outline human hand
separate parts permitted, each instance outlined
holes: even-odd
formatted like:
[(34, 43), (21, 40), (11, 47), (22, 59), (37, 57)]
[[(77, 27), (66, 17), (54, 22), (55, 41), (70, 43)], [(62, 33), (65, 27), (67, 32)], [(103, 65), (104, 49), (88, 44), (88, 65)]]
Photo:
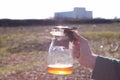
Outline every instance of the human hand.
[(88, 67), (92, 69), (93, 69), (96, 61), (96, 56), (90, 49), (88, 42), (88, 40), (82, 36), (77, 34), (78, 33), (72, 32), (71, 31), (72, 34), (70, 38), (73, 38), (73, 57), (77, 59), (81, 65), (86, 66), (84, 67)]

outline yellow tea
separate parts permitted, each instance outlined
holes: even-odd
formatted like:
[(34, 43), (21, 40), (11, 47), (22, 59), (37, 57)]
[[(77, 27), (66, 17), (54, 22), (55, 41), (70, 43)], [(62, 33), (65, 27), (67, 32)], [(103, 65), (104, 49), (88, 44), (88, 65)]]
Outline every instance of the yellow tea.
[(66, 75), (67, 74), (72, 74), (72, 70), (73, 66), (71, 65), (59, 65), (55, 64), (57, 65), (48, 65), (48, 69), (47, 67), (49, 73), (56, 74)]

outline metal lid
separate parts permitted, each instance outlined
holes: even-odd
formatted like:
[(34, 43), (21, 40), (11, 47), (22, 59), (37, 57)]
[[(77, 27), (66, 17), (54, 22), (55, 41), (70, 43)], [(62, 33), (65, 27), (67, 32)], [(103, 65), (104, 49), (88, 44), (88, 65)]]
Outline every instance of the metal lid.
[(74, 28), (66, 26), (57, 26), (53, 27), (52, 31), (50, 33), (51, 35), (58, 36), (65, 36), (65, 35), (64, 31), (67, 30), (76, 30), (78, 28)]

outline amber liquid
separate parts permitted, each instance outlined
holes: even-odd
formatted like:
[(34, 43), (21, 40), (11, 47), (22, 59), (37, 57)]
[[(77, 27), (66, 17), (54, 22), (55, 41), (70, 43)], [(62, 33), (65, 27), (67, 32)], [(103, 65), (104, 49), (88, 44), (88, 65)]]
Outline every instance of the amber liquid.
[(48, 72), (52, 74), (58, 74), (63, 75), (72, 74), (72, 67), (73, 69), (72, 65), (48, 65)]

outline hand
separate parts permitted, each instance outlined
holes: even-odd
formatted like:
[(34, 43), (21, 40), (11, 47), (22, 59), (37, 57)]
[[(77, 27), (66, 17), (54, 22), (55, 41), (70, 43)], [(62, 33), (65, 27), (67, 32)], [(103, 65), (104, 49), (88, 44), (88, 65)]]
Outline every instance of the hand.
[(78, 33), (73, 32), (73, 36), (78, 40), (74, 41), (73, 50), (73, 57), (77, 58), (80, 64), (86, 67), (88, 67), (92, 69), (93, 69), (96, 61), (96, 55), (94, 54), (93, 53), (90, 49), (88, 42), (88, 40), (82, 36), (77, 34)]

